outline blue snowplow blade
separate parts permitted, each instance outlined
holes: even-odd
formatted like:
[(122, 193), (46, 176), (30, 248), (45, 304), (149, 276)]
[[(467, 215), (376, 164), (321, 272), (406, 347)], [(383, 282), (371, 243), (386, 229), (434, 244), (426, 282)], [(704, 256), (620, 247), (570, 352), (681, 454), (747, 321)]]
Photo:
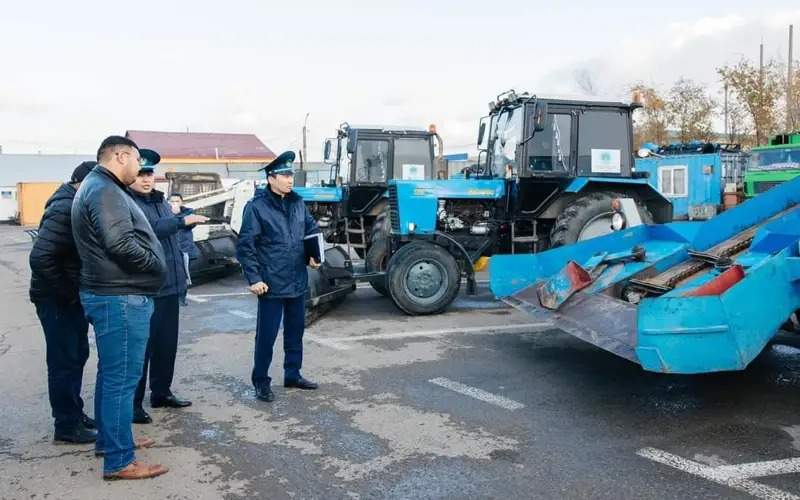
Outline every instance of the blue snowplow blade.
[[(489, 267), (492, 292), (508, 303), (538, 318), (548, 320), (566, 332), (641, 365), (645, 370), (668, 373), (701, 373), (744, 369), (763, 349), (790, 315), (800, 307), (800, 181), (798, 177), (706, 222), (689, 222), (635, 227), (621, 232), (532, 255), (507, 255), (491, 257)], [(634, 246), (644, 249), (644, 259), (611, 263), (593, 275), (593, 282), (573, 294), (554, 311), (541, 304), (538, 288), (561, 272), (570, 260), (585, 267), (604, 253), (631, 251)], [(741, 273), (725, 272), (731, 269), (740, 269)]]

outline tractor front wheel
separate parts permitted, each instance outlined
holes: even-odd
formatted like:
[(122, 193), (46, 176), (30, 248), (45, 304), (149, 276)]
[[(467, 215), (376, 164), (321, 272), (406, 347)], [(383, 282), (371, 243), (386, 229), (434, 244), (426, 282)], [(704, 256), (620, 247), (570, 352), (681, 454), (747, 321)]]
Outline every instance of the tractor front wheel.
[(443, 311), (456, 297), (460, 287), (461, 275), (459, 265), (453, 256), (444, 248), (433, 243), (422, 241), (414, 241), (400, 248), (390, 259), (387, 277), (387, 283), (390, 295), (397, 306), (406, 313), (412, 315), (434, 314)]

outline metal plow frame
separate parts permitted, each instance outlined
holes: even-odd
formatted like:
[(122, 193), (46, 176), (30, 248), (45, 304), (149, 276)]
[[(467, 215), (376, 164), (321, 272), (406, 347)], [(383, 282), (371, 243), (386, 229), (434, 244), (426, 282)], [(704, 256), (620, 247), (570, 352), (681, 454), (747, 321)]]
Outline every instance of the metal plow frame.
[[(689, 374), (743, 369), (759, 354), (789, 316), (800, 307), (800, 179), (782, 185), (706, 222), (643, 226), (534, 255), (496, 256), (490, 259), (490, 277), (492, 292), (509, 304), (538, 318), (552, 321), (559, 328), (583, 340), (638, 364), (648, 371)], [(591, 284), (571, 295), (553, 311), (543, 307), (537, 292), (548, 282), (558, 282), (558, 276), (570, 260), (584, 266), (603, 253), (630, 251), (637, 246), (645, 249), (644, 260), (612, 263), (597, 274)], [(646, 283), (698, 259), (706, 263), (636, 304), (622, 299), (637, 282)], [(732, 245), (738, 245), (730, 259), (723, 251)], [(718, 249), (721, 253), (719, 269), (712, 266)], [(744, 234), (749, 244), (739, 245)]]

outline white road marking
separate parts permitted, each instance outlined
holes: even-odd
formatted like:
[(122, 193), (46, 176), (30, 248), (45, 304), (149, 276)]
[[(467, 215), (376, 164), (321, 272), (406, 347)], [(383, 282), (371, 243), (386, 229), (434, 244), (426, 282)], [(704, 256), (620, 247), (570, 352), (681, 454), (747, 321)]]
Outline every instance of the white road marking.
[(309, 335), (307, 332), (304, 336), (304, 339), (317, 344), (331, 348), (335, 350), (341, 351), (350, 350), (350, 347), (329, 339), (320, 338), (314, 335)]
[[(356, 285), (357, 288), (362, 289), (367, 288), (371, 288), (370, 284), (366, 282), (361, 282)], [(488, 284), (491, 282), (488, 280), (477, 280), (475, 281), (477, 285), (483, 285)], [(466, 283), (466, 279), (462, 279), (462, 284)]]
[(716, 470), (723, 473), (728, 473), (738, 478), (742, 478), (761, 477), (786, 474), (800, 473), (800, 458), (791, 458), (787, 459), (731, 465), (717, 467)]
[(513, 333), (515, 332), (524, 333), (534, 329), (549, 328), (553, 327), (552, 323), (544, 322), (539, 322), (535, 323), (526, 323), (515, 325), (500, 325), (476, 327), (466, 327), (446, 329), (398, 332), (374, 334), (357, 336), (341, 337), (329, 338), (324, 340), (340, 343), (343, 342), (356, 342), (374, 340), (398, 339), (420, 337), (430, 337), (454, 334), (507, 333)]
[(429, 380), (429, 382), (460, 394), (474, 398), (487, 403), (495, 405), (508, 410), (516, 410), (524, 408), (525, 405), (516, 401), (485, 391), (481, 389), (465, 385), (455, 381), (443, 377), (440, 377)]
[(233, 315), (238, 316), (245, 319), (255, 319), (258, 317), (255, 315), (244, 311), (238, 310), (229, 310), (228, 312)]
[(637, 451), (637, 455), (683, 471), (711, 481), (749, 494), (763, 500), (800, 500), (800, 496), (750, 480), (751, 477), (763, 477), (794, 473), (800, 472), (800, 458), (720, 466), (714, 467), (695, 462), (667, 452), (653, 448), (645, 448)]
[(200, 303), (208, 302), (208, 299), (212, 298), (221, 297), (230, 297), (252, 295), (252, 293), (248, 292), (231, 292), (229, 293), (203, 294), (187, 294), (187, 299)]

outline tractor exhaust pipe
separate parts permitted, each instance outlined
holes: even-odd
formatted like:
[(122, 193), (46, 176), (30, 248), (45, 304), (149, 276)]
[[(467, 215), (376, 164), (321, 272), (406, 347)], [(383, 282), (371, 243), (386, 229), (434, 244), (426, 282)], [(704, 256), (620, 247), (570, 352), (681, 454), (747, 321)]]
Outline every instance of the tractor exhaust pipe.
[(445, 161), (443, 155), (443, 142), (442, 137), (438, 134), (436, 124), (430, 124), (428, 129), (429, 133), (433, 135), (436, 139), (438, 148), (438, 153), (435, 159), (436, 164), (435, 167), (435, 174), (438, 179), (438, 172), (443, 171), (445, 174), (445, 179), (447, 176), (447, 170)]

